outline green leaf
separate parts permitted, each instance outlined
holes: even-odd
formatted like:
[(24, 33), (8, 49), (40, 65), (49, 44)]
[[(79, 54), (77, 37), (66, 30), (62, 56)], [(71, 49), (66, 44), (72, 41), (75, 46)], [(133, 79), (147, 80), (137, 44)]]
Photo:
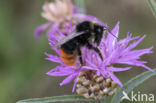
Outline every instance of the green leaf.
[(153, 76), (156, 76), (156, 71), (154, 72), (148, 71), (146, 72), (145, 72), (133, 78), (124, 84), (122, 88), (120, 87), (118, 87), (116, 92), (112, 99), (112, 102), (110, 103), (120, 103), (120, 101), (123, 95), (122, 93), (124, 90), (127, 94), (131, 91), (136, 87), (142, 83), (146, 80)]
[(152, 12), (155, 17), (156, 17), (156, 1), (154, 0), (147, 0), (147, 2), (149, 6), (150, 7)]
[(82, 14), (86, 14), (86, 12), (85, 7), (86, 9), (85, 4), (85, 0), (75, 0), (75, 4), (77, 8), (77, 12)]
[(93, 103), (96, 101), (92, 99), (85, 99), (84, 97), (76, 95), (66, 95), (64, 96), (57, 96), (49, 97), (39, 98), (27, 99), (18, 101), (17, 103), (48, 103), (63, 102), (74, 102), (72, 101), (77, 102), (81, 102), (79, 101), (83, 102), (81, 101), (85, 102), (89, 102)]

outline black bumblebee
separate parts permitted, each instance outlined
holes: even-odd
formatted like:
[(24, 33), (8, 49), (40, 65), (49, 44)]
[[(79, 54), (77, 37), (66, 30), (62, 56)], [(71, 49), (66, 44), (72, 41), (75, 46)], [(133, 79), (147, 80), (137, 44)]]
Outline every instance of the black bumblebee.
[(77, 55), (78, 55), (80, 62), (81, 65), (83, 65), (83, 61), (81, 55), (82, 55), (81, 52), (81, 48), (85, 46), (89, 49), (91, 49), (98, 53), (98, 54), (103, 61), (103, 58), (100, 51), (97, 47), (93, 46), (93, 43), (96, 43), (98, 47), (100, 43), (103, 35), (103, 33), (106, 29), (105, 30), (104, 26), (100, 25), (97, 23), (95, 23), (91, 21), (84, 21), (76, 25), (76, 30), (72, 33), (59, 42), (54, 46), (59, 47), (60, 47), (60, 50), (61, 56), (60, 56), (64, 63), (68, 65), (75, 65), (75, 62), (77, 58), (76, 59)]

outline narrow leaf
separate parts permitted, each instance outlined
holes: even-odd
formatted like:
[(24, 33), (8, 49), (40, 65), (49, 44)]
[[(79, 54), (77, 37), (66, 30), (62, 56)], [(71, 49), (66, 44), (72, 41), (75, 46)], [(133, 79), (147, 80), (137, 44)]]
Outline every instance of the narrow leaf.
[(127, 94), (134, 89), (136, 87), (142, 83), (146, 80), (153, 76), (156, 76), (156, 70), (154, 70), (155, 72), (148, 71), (141, 74), (133, 78), (124, 84), (122, 88), (120, 87), (118, 87), (116, 92), (112, 99), (112, 102), (110, 103), (120, 103), (120, 101), (123, 96), (122, 92), (123, 93), (124, 90)]
[(18, 101), (17, 103), (49, 103), (64, 102), (81, 102), (79, 101), (84, 102), (93, 102), (96, 100), (90, 99), (85, 99), (84, 97), (76, 95), (67, 95), (63, 96), (57, 96), (49, 97), (39, 98), (27, 99)]
[(154, 0), (147, 0), (147, 2), (149, 6), (150, 7), (152, 12), (155, 17), (156, 17), (156, 1)]
[(85, 7), (86, 9), (85, 4), (85, 0), (75, 0), (75, 4), (77, 8), (77, 12), (82, 14), (86, 14), (86, 12)]

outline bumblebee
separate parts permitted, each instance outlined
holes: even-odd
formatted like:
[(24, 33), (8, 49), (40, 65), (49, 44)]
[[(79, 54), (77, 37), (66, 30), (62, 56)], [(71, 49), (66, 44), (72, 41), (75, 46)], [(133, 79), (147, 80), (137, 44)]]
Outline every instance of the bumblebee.
[(103, 58), (100, 51), (97, 47), (93, 46), (93, 43), (95, 43), (98, 47), (100, 43), (103, 35), (103, 33), (106, 29), (101, 25), (97, 23), (90, 21), (84, 21), (76, 25), (76, 28), (74, 32), (73, 32), (69, 35), (57, 43), (55, 46), (60, 48), (60, 57), (65, 64), (71, 66), (76, 65), (76, 61), (78, 56), (81, 65), (83, 65), (82, 55), (81, 50), (82, 47), (86, 46), (88, 49), (93, 50), (98, 53), (98, 54), (103, 61)]

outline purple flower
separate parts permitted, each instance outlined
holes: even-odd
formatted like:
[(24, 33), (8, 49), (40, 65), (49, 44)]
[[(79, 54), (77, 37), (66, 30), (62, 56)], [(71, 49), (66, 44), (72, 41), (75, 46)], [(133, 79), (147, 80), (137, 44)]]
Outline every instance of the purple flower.
[(60, 23), (65, 21), (67, 19), (73, 18), (72, 17), (75, 12), (76, 14), (75, 9), (74, 5), (73, 5), (71, 0), (55, 0), (55, 2), (46, 2), (43, 6), (43, 12), (41, 13), (42, 17), (43, 17), (49, 21), (47, 23), (42, 25), (38, 27), (37, 28), (35, 31), (36, 38), (39, 39), (41, 34), (47, 29), (51, 29), (51, 27), (54, 31), (55, 30), (54, 26), (55, 27), (60, 24)]
[[(49, 40), (51, 47), (55, 50), (58, 55), (58, 56), (51, 55), (46, 53), (47, 57), (46, 59), (51, 61), (53, 62), (60, 63), (60, 66), (58, 66), (47, 73), (48, 75), (53, 76), (67, 76), (67, 78), (63, 80), (64, 81), (60, 83), (61, 86), (66, 84), (70, 82), (74, 79), (75, 79), (73, 90), (74, 91), (78, 76), (80, 72), (85, 71), (91, 70), (96, 71), (96, 72), (98, 76), (102, 75), (105, 78), (111, 77), (113, 81), (117, 83), (121, 86), (122, 86), (122, 84), (119, 79), (115, 76), (115, 72), (125, 71), (131, 69), (131, 67), (115, 67), (114, 64), (126, 64), (134, 66), (139, 66), (153, 72), (153, 70), (144, 64), (146, 64), (146, 61), (139, 60), (141, 55), (153, 53), (152, 52), (152, 47), (146, 49), (142, 49), (134, 50), (134, 49), (145, 37), (145, 35), (141, 37), (137, 36), (138, 37), (133, 37), (131, 36), (133, 35), (128, 33), (126, 38), (119, 40), (110, 34), (113, 33), (117, 38), (119, 34), (119, 22), (118, 22), (111, 32), (111, 33), (107, 31), (107, 35), (108, 36), (104, 35), (100, 44), (98, 47), (100, 50), (104, 59), (103, 62), (101, 59), (98, 54), (94, 51), (90, 50), (85, 47), (81, 48), (83, 62), (84, 66), (80, 67), (76, 65), (75, 66), (71, 66), (65, 65), (59, 56), (60, 56), (59, 50), (54, 47), (55, 44), (63, 38), (67, 36), (59, 30), (59, 28), (56, 29), (54, 34), (51, 34), (51, 36)], [(81, 15), (76, 15), (81, 17), (82, 18), (86, 17), (85, 18), (86, 20), (90, 20), (96, 22), (97, 22), (102, 25), (104, 25), (102, 22), (94, 17)], [(66, 33), (70, 34), (74, 29), (74, 28), (70, 26), (66, 26)], [(129, 43), (133, 41), (133, 43)], [(70, 22), (69, 25), (71, 25)]]
[[(152, 53), (152, 51), (151, 51), (153, 47), (152, 47), (145, 49), (134, 50), (134, 49), (145, 37), (145, 35), (140, 38), (138, 37), (140, 36), (134, 37), (131, 36), (133, 35), (128, 33), (126, 38), (119, 40), (118, 40), (108, 32), (108, 35), (102, 39), (101, 44), (100, 42), (99, 48), (101, 52), (104, 59), (103, 62), (96, 53), (87, 49), (83, 49), (83, 53), (86, 53), (87, 51), (87, 55), (85, 54), (83, 58), (85, 60), (86, 64), (87, 65), (82, 68), (88, 69), (95, 70), (97, 71), (97, 75), (102, 75), (107, 78), (107, 77), (111, 77), (112, 79), (113, 80), (121, 86), (122, 86), (122, 84), (118, 78), (114, 75), (114, 72), (117, 72), (129, 70), (132, 67), (116, 67), (112, 65), (117, 64), (126, 64), (134, 66), (139, 66), (144, 68), (148, 70), (153, 72), (153, 70), (144, 64), (146, 64), (146, 61), (143, 61), (139, 60), (141, 55)], [(112, 33), (117, 37), (118, 37), (119, 33), (119, 21), (111, 32)], [(133, 43), (129, 43), (133, 41)]]

